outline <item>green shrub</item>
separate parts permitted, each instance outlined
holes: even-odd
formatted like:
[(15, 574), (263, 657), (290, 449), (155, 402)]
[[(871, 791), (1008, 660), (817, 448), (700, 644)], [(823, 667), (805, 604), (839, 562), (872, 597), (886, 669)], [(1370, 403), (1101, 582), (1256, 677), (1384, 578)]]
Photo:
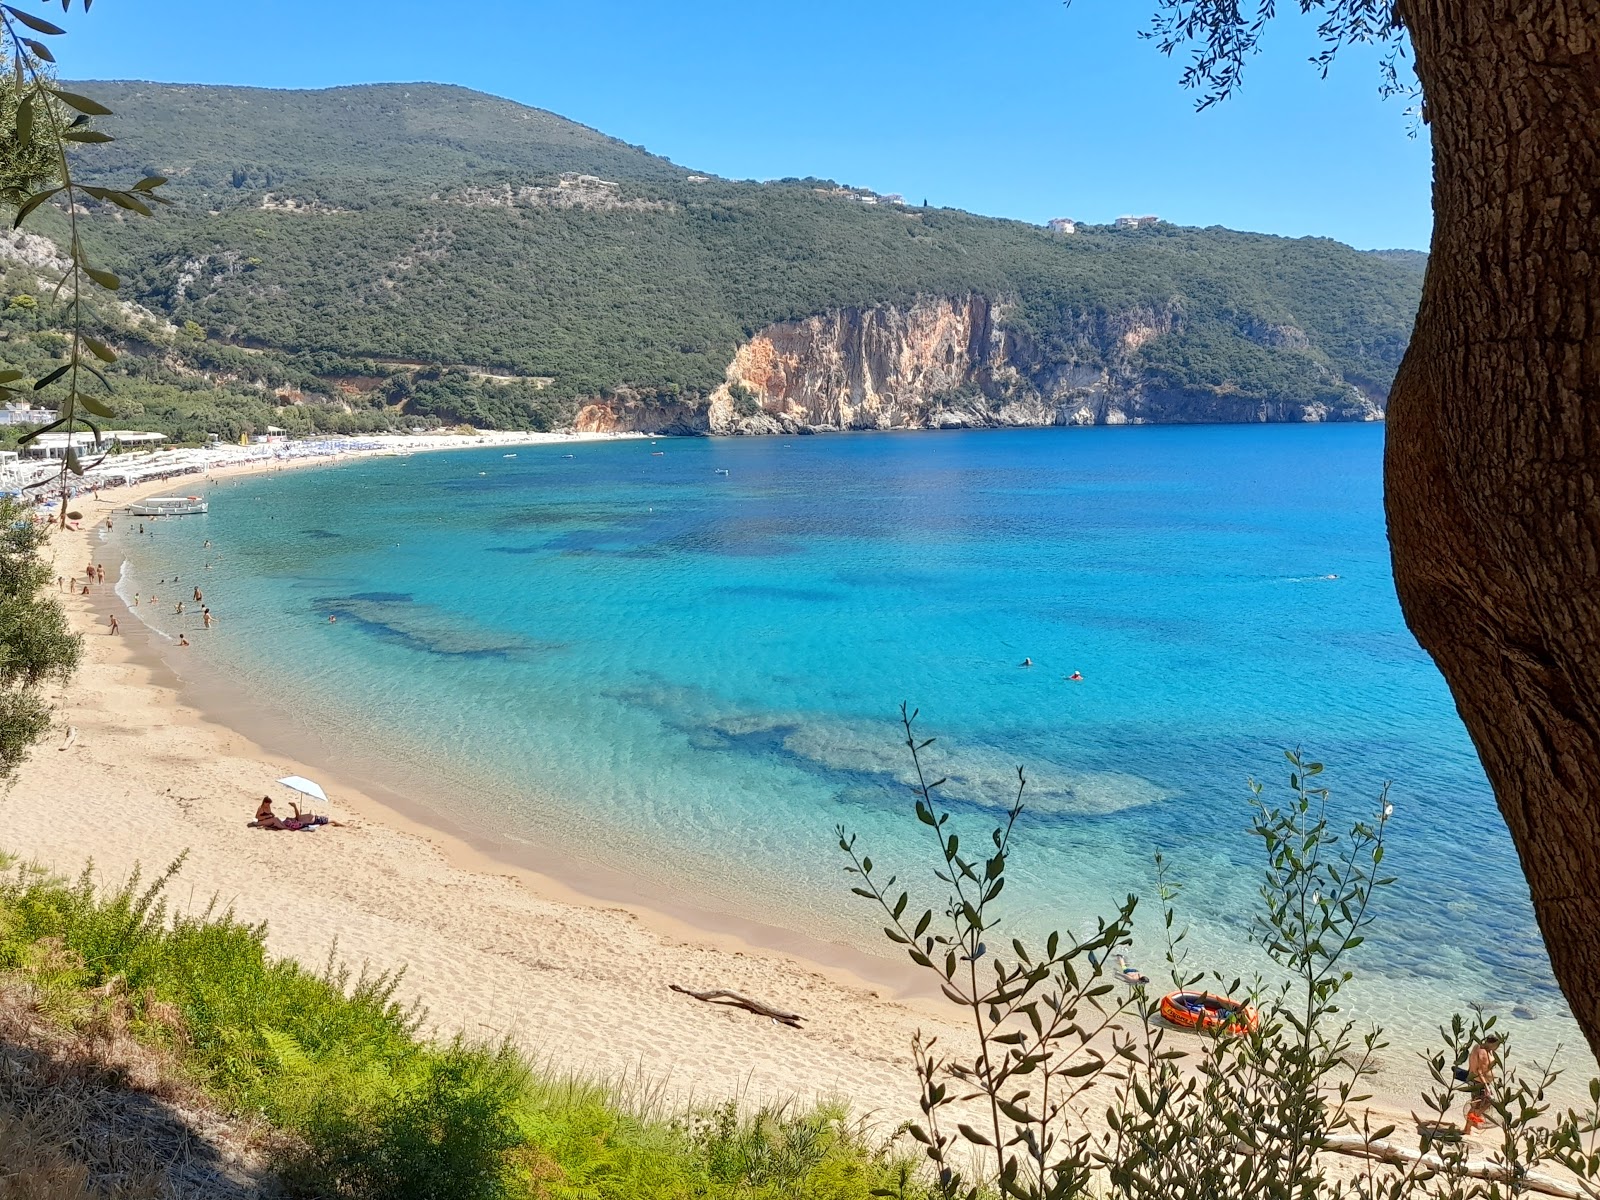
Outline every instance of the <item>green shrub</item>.
[(135, 877), (118, 888), (97, 890), (87, 872), (72, 884), (0, 859), (0, 972), (27, 970), (34, 994), (62, 1024), (86, 1019), (112, 993), (126, 1000), (130, 1030), (176, 1054), (189, 1075), (238, 1113), (260, 1116), (293, 1136), (275, 1164), (292, 1196), (408, 1200), (866, 1200), (876, 1187), (915, 1198), (908, 1163), (847, 1123), (841, 1108), (798, 1114), (772, 1108), (744, 1116), (731, 1105), (673, 1120), (651, 1098), (634, 1099), (595, 1083), (537, 1075), (509, 1046), (429, 1042), (418, 1035), (421, 1013), (397, 1002), (398, 973), (352, 975), (331, 961), (319, 973), (266, 955), (263, 928), (214, 911), (174, 916), (161, 898), (181, 859), (149, 885)]

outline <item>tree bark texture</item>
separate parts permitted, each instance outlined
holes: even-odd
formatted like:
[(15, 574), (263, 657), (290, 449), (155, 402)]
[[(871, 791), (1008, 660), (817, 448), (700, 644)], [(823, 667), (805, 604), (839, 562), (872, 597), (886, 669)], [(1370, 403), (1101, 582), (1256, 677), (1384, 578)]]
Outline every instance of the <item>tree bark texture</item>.
[(1409, 625), (1442, 670), (1480, 755), (1521, 858), (1554, 972), (1591, 1047), (1600, 1058), (1600, 0), (1401, 0), (1400, 14), (1411, 35), (1434, 152), (1434, 235), (1416, 330), (1390, 398), (1386, 468), (1386, 504), (1397, 589)]

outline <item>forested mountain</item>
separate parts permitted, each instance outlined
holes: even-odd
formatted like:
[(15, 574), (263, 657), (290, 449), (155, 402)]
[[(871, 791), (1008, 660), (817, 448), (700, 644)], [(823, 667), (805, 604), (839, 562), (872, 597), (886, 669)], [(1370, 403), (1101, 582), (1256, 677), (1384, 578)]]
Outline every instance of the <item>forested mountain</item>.
[[(1083, 227), (1071, 235), (952, 210), (900, 205), (820, 179), (751, 184), (703, 176), (549, 113), (455, 87), (415, 83), (297, 91), (93, 81), (71, 85), (117, 111), (95, 124), (118, 140), (83, 152), (79, 169), (92, 183), (166, 174), (173, 205), (149, 220), (94, 210), (85, 224), (93, 251), (124, 276), (124, 295), (188, 333), (156, 335), (107, 310), (108, 333), (123, 340), (142, 382), (124, 389), (128, 415), (177, 433), (242, 431), (292, 404), (302, 425), (361, 427), (439, 421), (508, 426), (581, 424), (723, 431), (918, 425), (1167, 420), (1361, 419), (1379, 415), (1410, 328), (1420, 288), (1419, 255), (1362, 253), (1326, 239), (1284, 239), (1217, 229)], [(0, 330), (14, 333), (0, 357), (16, 358), (48, 313), (9, 307)], [(26, 287), (15, 263), (5, 286)]]

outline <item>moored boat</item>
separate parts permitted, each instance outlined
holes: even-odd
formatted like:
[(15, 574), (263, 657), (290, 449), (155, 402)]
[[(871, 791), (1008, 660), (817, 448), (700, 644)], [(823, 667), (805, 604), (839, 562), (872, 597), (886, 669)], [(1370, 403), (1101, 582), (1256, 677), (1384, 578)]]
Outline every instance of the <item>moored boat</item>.
[(1179, 1027), (1212, 1032), (1242, 1033), (1253, 1032), (1259, 1027), (1259, 1015), (1254, 1007), (1241, 1001), (1205, 992), (1177, 991), (1163, 996), (1159, 1008), (1160, 1014), (1168, 1022)]
[(131, 515), (138, 517), (175, 516), (182, 515), (200, 515), (208, 512), (208, 501), (198, 496), (185, 497), (149, 497), (131, 503), (128, 510)]

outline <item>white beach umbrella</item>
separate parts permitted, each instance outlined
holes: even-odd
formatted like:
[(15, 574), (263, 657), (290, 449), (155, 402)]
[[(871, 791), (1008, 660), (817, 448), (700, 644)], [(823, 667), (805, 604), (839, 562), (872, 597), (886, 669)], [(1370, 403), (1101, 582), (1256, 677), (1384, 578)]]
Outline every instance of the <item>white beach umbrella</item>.
[(322, 803), (324, 807), (328, 804), (328, 798), (322, 787), (312, 780), (299, 776), (289, 776), (278, 779), (277, 783), (308, 796)]

